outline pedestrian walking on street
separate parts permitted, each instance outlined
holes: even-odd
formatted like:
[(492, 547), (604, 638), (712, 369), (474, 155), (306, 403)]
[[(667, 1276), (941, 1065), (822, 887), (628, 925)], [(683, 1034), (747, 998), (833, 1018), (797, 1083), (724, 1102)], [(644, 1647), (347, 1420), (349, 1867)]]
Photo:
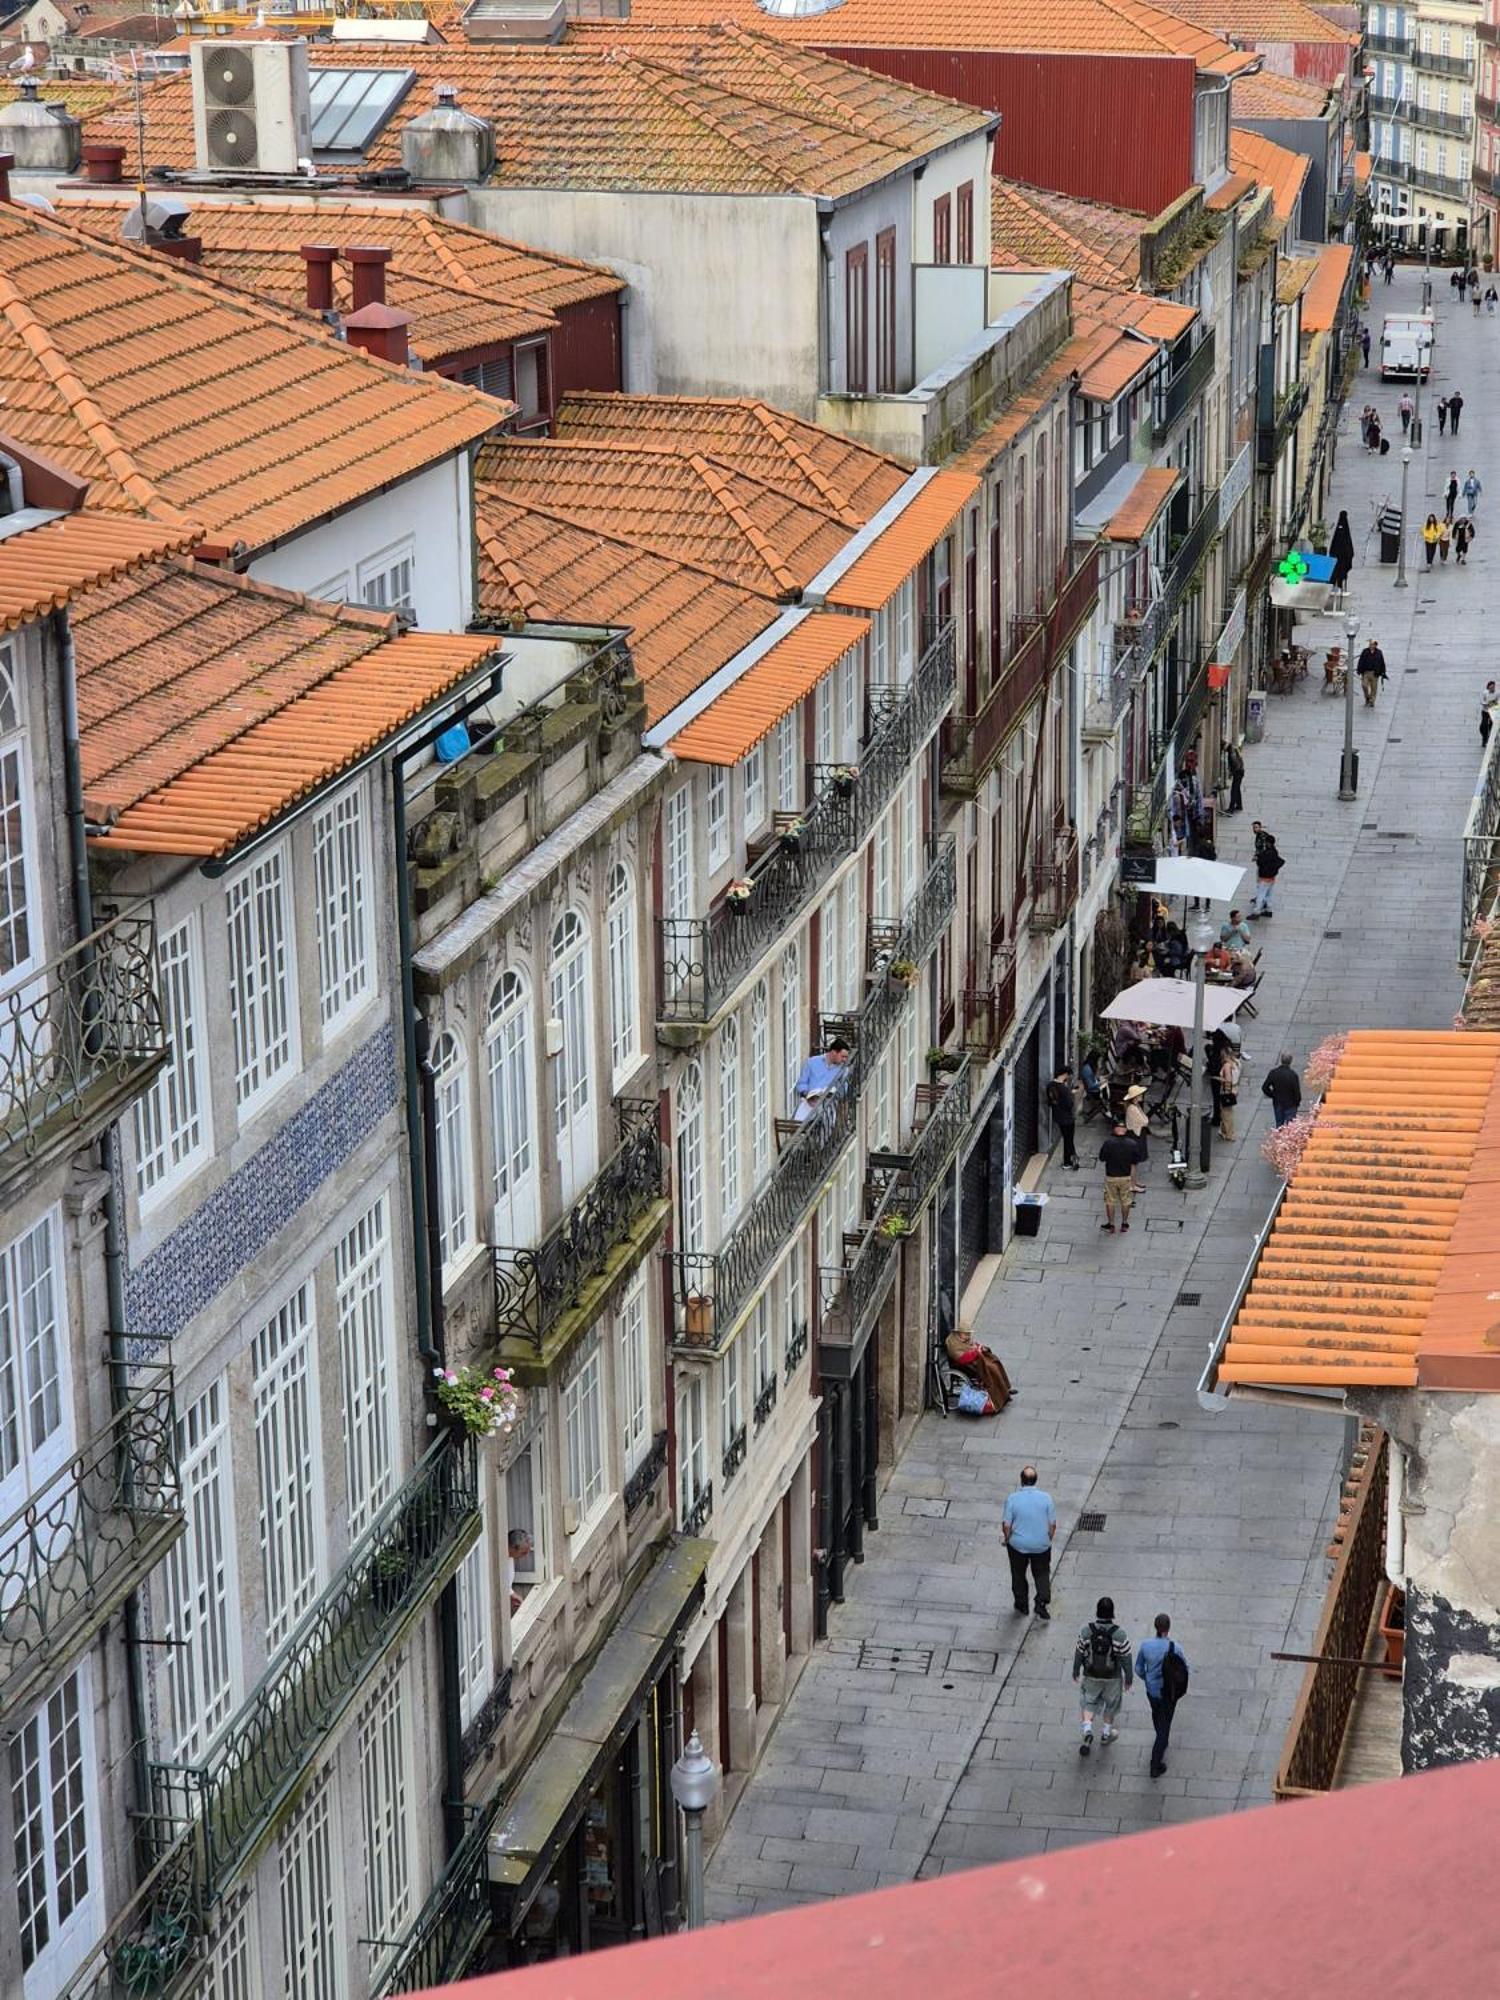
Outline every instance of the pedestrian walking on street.
[(1471, 517), (1476, 513), (1478, 501), (1483, 491), (1482, 484), (1475, 470), (1471, 467), (1468, 472), (1461, 489), (1468, 513)]
[(1469, 548), (1474, 538), (1476, 530), (1472, 519), (1465, 515), (1461, 515), (1454, 521), (1452, 535), (1456, 565), (1465, 565)]
[(1097, 1601), (1095, 1618), (1081, 1627), (1072, 1664), (1072, 1678), (1079, 1686), (1081, 1731), (1079, 1755), (1087, 1758), (1093, 1749), (1095, 1719), (1101, 1720), (1101, 1745), (1111, 1744), (1118, 1734), (1115, 1724), (1126, 1691), (1134, 1682), (1128, 1637), (1116, 1622), (1113, 1599), (1105, 1595)]
[(1346, 511), (1341, 511), (1329, 543), (1329, 553), (1335, 562), (1331, 584), (1334, 592), (1344, 591), (1353, 564), (1355, 552), (1352, 532)]
[(1413, 400), (1409, 392), (1404, 392), (1399, 402), (1398, 407), (1403, 435), (1405, 438), (1409, 433), (1414, 411)]
[(1488, 315), (1492, 317), (1496, 314), (1497, 305), (1500, 301), (1500, 296), (1492, 284), (1485, 291), (1485, 302)]
[(1387, 668), (1383, 652), (1372, 636), (1359, 655), (1356, 668), (1366, 705), (1374, 705), (1381, 683), (1387, 676)]
[(1495, 680), (1488, 681), (1482, 696), (1479, 723), (1479, 733), (1482, 752), (1486, 747), (1493, 728), (1495, 706), (1500, 702), (1500, 691)]
[(1448, 412), (1452, 436), (1456, 438), (1459, 433), (1459, 427), (1464, 401), (1461, 391), (1456, 390), (1448, 397)]
[(1450, 273), (1450, 289), (1455, 291), (1460, 303), (1462, 303), (1467, 284), (1467, 272), (1462, 270), (1455, 270)]
[(1479, 318), (1481, 311), (1481, 296), (1476, 278), (1472, 285), (1472, 307), (1474, 317)]
[(1274, 1123), (1278, 1128), (1287, 1123), (1297, 1115), (1301, 1101), (1301, 1082), (1293, 1066), (1290, 1052), (1282, 1051), (1277, 1064), (1268, 1073), (1262, 1084), (1262, 1094), (1271, 1100)]
[(1176, 1704), (1188, 1690), (1189, 1672), (1186, 1656), (1170, 1637), (1171, 1621), (1169, 1614), (1159, 1612), (1154, 1619), (1154, 1637), (1143, 1641), (1137, 1653), (1134, 1669), (1146, 1692), (1155, 1731), (1149, 1766), (1150, 1777), (1158, 1777), (1167, 1769), (1166, 1756)]
[(1014, 1606), (1018, 1615), (1028, 1615), (1028, 1579), (1032, 1587), (1037, 1617), (1045, 1622), (1050, 1619), (1051, 1580), (1050, 1575), (1051, 1551), (1056, 1531), (1056, 1511), (1051, 1495), (1037, 1485), (1038, 1475), (1035, 1466), (1027, 1465), (1020, 1470), (1020, 1485), (1007, 1496), (1002, 1513), (1002, 1535), (1009, 1562)]
[(1442, 529), (1435, 514), (1430, 513), (1421, 531), (1425, 550), (1427, 568), (1432, 568), (1440, 541), (1444, 538)]
[(1285, 864), (1272, 835), (1262, 829), (1263, 841), (1258, 835), (1256, 853), (1257, 886), (1248, 915), (1251, 920), (1271, 920), (1273, 916), (1272, 902), (1277, 879)]
[(1071, 1070), (1065, 1064), (1056, 1073), (1048, 1085), (1045, 1095), (1062, 1147), (1064, 1168), (1076, 1170), (1080, 1167), (1075, 1141), (1076, 1121), (1076, 1099)]
[(1363, 358), (1363, 366), (1368, 368), (1371, 343), (1371, 333), (1367, 324), (1361, 327), (1360, 342)]
[(1455, 469), (1452, 468), (1445, 491), (1445, 520), (1452, 522), (1460, 490), (1460, 483)]
[(1237, 745), (1230, 741), (1225, 750), (1225, 765), (1230, 785), (1230, 793), (1226, 814), (1238, 814), (1243, 810), (1242, 787), (1245, 771), (1245, 765), (1242, 753)]
[[(1125, 1091), (1123, 1119), (1128, 1136), (1135, 1142), (1137, 1164), (1144, 1164), (1149, 1158), (1149, 1117), (1144, 1108), (1145, 1085), (1135, 1083)], [(1146, 1190), (1139, 1173), (1133, 1169), (1131, 1191), (1133, 1195), (1143, 1194)]]
[(1440, 437), (1445, 436), (1448, 414), (1448, 402), (1446, 396), (1438, 399), (1437, 410)]
[(1105, 1170), (1103, 1195), (1105, 1215), (1101, 1228), (1110, 1233), (1116, 1233), (1116, 1215), (1120, 1232), (1129, 1232), (1129, 1218), (1133, 1202), (1132, 1186), (1138, 1153), (1135, 1142), (1129, 1135), (1122, 1117), (1114, 1121), (1111, 1133), (1100, 1147), (1098, 1158)]
[(1236, 1136), (1235, 1115), (1240, 1077), (1240, 1065), (1238, 1053), (1232, 1046), (1226, 1046), (1220, 1062), (1218, 1077), (1219, 1128), (1222, 1139), (1232, 1142)]

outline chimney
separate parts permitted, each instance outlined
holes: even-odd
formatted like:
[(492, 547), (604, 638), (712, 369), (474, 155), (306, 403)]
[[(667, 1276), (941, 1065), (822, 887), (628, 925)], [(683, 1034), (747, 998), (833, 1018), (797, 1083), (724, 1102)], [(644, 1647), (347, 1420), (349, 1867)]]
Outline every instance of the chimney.
[(147, 237), (149, 247), (166, 257), (192, 264), (202, 264), (202, 239), (194, 236), (153, 234)]
[(121, 185), (123, 178), (122, 170), (125, 150), (124, 145), (92, 143), (83, 146), (83, 178), (88, 182), (107, 185)]
[(388, 306), (381, 300), (365, 305), (347, 315), (343, 323), (347, 342), (367, 353), (403, 368), (409, 365), (408, 330), (411, 322), (408, 314)]
[(0, 152), (0, 203), (10, 204), (11, 198), (9, 175), (14, 163), (13, 154)]
[(389, 247), (349, 246), (343, 252), (351, 267), (353, 311), (357, 313), (372, 305), (384, 306), (386, 302), (386, 266), (393, 255)]
[(300, 252), (306, 267), (306, 301), (309, 309), (321, 313), (330, 313), (334, 306), (333, 270), (338, 254), (336, 247), (320, 245), (303, 245)]

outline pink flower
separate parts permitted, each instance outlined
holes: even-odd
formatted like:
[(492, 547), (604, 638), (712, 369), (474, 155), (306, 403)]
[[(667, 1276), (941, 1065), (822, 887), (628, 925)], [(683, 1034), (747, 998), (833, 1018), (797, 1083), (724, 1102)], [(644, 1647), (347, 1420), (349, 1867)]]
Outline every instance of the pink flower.
[(479, 1391), (479, 1400), (487, 1402), (492, 1401), (494, 1392), (490, 1387), (487, 1386)]
[(454, 1384), (457, 1380), (456, 1373), (450, 1369), (445, 1372), (444, 1379), (449, 1384)]
[(509, 1380), (508, 1371), (502, 1367), (496, 1367), (492, 1373), (495, 1380), (503, 1383)]

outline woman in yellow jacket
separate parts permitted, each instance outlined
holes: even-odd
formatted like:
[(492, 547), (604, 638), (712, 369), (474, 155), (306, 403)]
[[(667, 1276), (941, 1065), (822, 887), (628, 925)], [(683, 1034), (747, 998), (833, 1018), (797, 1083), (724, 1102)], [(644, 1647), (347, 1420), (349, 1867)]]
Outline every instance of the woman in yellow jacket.
[(1427, 567), (1433, 566), (1440, 542), (1444, 538), (1444, 531), (1435, 514), (1430, 513), (1422, 529), (1422, 538), (1425, 546)]

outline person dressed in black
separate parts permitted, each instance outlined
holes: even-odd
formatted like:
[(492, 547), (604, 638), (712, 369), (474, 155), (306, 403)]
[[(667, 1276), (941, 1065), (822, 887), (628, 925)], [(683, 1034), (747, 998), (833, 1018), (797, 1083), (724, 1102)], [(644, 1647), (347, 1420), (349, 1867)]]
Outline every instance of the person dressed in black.
[(1445, 519), (1450, 525), (1453, 520), (1460, 488), (1455, 469), (1451, 470), (1449, 480), (1445, 489)]
[(1062, 1146), (1064, 1168), (1077, 1170), (1080, 1164), (1075, 1144), (1076, 1105), (1074, 1085), (1070, 1068), (1064, 1064), (1048, 1084), (1045, 1094), (1047, 1103)]
[(1357, 670), (1366, 705), (1373, 705), (1379, 690), (1379, 683), (1387, 677), (1387, 668), (1383, 653), (1375, 639), (1371, 637), (1358, 657)]
[(1460, 390), (1455, 389), (1448, 399), (1448, 412), (1452, 437), (1456, 437), (1459, 433), (1459, 426), (1464, 400)]
[(1494, 709), (1500, 702), (1500, 693), (1497, 689), (1497, 681), (1489, 680), (1482, 695), (1479, 719), (1479, 730), (1481, 749), (1486, 747), (1493, 729)]
[(1230, 741), (1225, 752), (1225, 767), (1229, 778), (1230, 794), (1226, 812), (1230, 814), (1238, 814), (1243, 810), (1242, 785), (1245, 772), (1245, 765), (1242, 753), (1237, 745)]
[(1361, 328), (1360, 338), (1363, 360), (1363, 366), (1368, 367), (1371, 344), (1370, 328), (1366, 325)]
[(1333, 591), (1340, 591), (1344, 589), (1353, 564), (1355, 553), (1352, 532), (1346, 511), (1340, 511), (1329, 545), (1329, 553), (1335, 564), (1332, 580)]
[(1160, 976), (1166, 978), (1179, 977), (1185, 970), (1192, 954), (1185, 934), (1176, 923), (1168, 923), (1163, 936), (1154, 953), (1157, 970)]
[(1267, 1075), (1262, 1084), (1262, 1094), (1270, 1099), (1276, 1128), (1284, 1125), (1297, 1115), (1301, 1101), (1301, 1082), (1293, 1065), (1290, 1052), (1282, 1051), (1278, 1063)]
[(1136, 1141), (1130, 1137), (1122, 1120), (1117, 1118), (1110, 1135), (1101, 1145), (1098, 1156), (1105, 1170), (1104, 1191), (1105, 1219), (1100, 1228), (1115, 1234), (1117, 1214), (1119, 1230), (1129, 1231), (1135, 1169), (1139, 1156)]

